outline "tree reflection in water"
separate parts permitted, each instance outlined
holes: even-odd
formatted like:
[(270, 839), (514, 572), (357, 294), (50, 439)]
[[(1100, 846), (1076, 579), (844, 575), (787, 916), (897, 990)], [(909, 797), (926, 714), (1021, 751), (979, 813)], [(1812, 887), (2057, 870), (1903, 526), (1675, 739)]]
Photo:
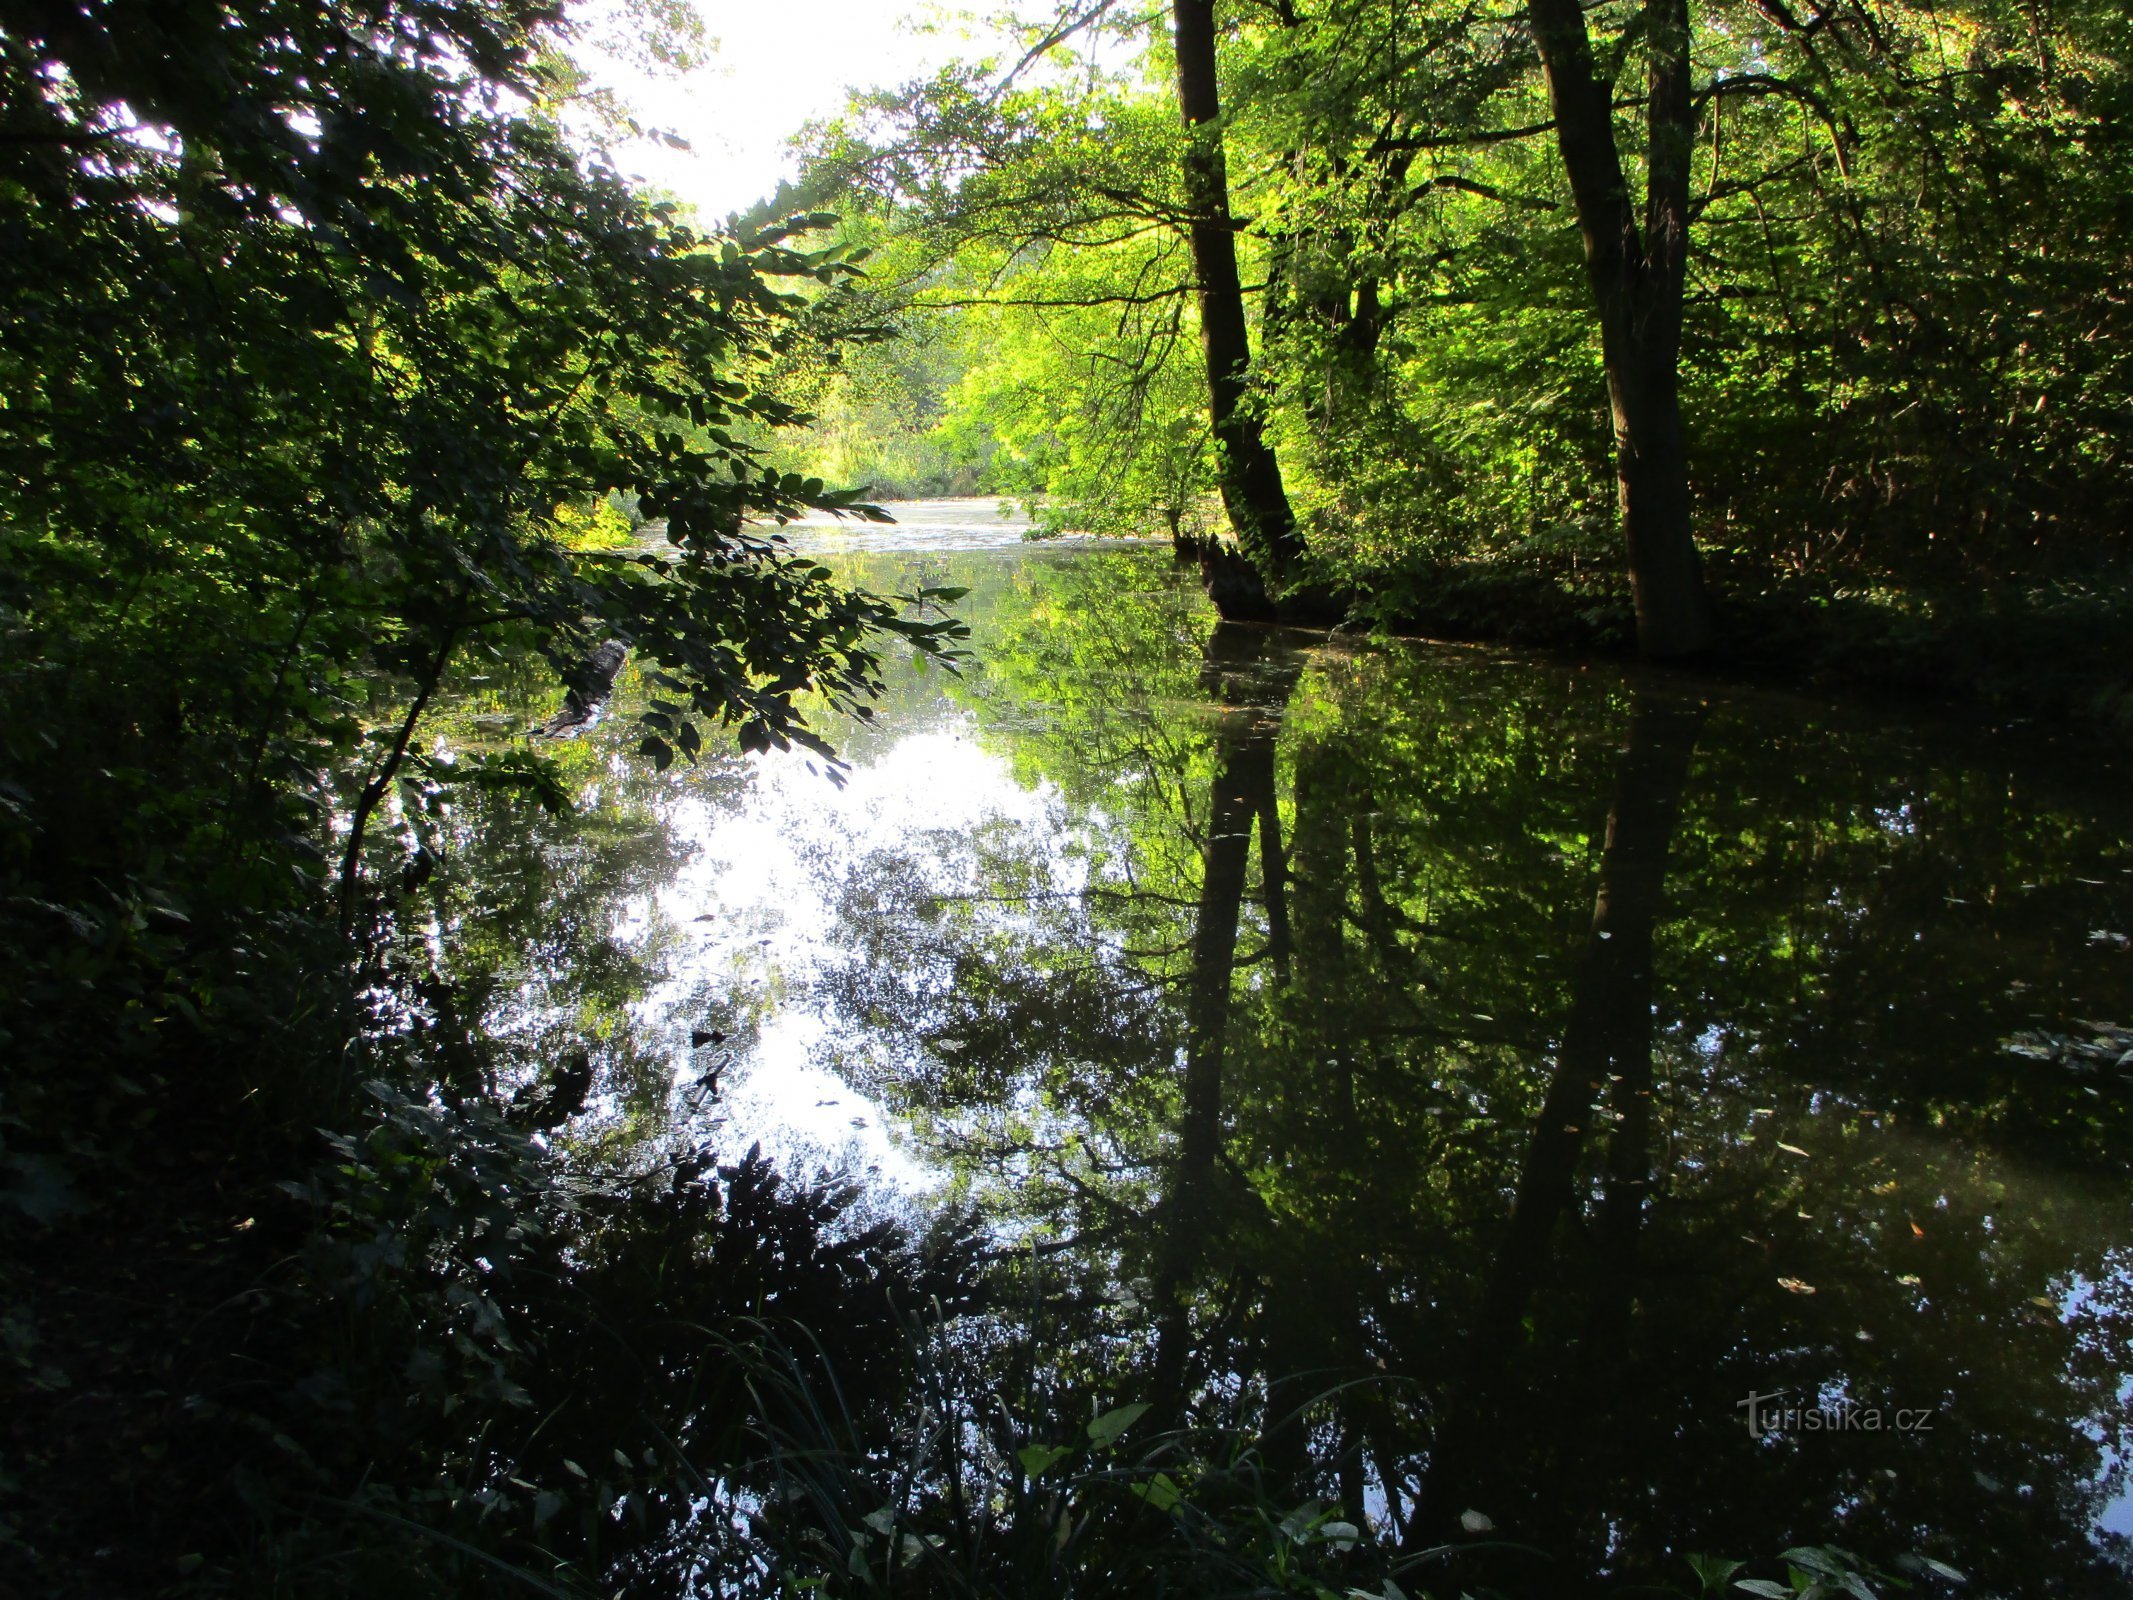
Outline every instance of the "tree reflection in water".
[[(892, 1120), (947, 1194), (977, 1206), (993, 1243), (991, 1311), (962, 1358), (1027, 1417), (1086, 1417), (1091, 1404), (1143, 1399), (1179, 1421), (1246, 1428), (1270, 1495), (1330, 1500), (1413, 1549), (1466, 1538), (1474, 1510), (1535, 1556), (1494, 1554), (1474, 1578), (1542, 1592), (1684, 1577), (1684, 1552), (1761, 1555), (1800, 1541), (1942, 1556), (2000, 1592), (2119, 1593), (2132, 1219), (2120, 1176), (2133, 1134), (2120, 1093), (2006, 1055), (1999, 1041), (2042, 1018), (2133, 1015), (2133, 972), (2087, 931), (2124, 912), (2128, 834), (2122, 802), (1948, 733), (1928, 740), (1772, 699), (1444, 650), (1370, 649), (1208, 624), (1138, 557), (1090, 553), (1059, 561), (966, 557), (980, 666), (963, 684), (903, 683), (861, 763), (925, 727), (961, 727), (1034, 809), (883, 839), (830, 818), (803, 851), (822, 926), (770, 955), (779, 1002), (817, 1017), (822, 1057)], [(1807, 1406), (1880, 1408), (1881, 1429), (1751, 1437), (1740, 1401), (1780, 1390)], [(762, 779), (730, 771), (647, 795), (652, 814), (684, 791), (719, 818), (768, 805)], [(645, 1103), (644, 1139), (688, 1124)], [(1930, 1414), (1930, 1430), (1895, 1430), (1895, 1410)]]

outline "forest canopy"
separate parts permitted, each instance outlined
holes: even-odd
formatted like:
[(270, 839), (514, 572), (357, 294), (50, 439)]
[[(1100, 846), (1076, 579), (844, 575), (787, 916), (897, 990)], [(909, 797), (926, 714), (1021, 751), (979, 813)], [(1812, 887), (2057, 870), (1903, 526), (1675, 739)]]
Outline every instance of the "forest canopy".
[[(1059, 526), (1183, 530), (1208, 523), (1235, 446), (1218, 446), (1202, 359), (1206, 290), (1192, 229), (1210, 217), (1235, 248), (1249, 341), (1241, 406), (1263, 431), (1315, 574), (1397, 619), (1450, 568), (1535, 572), (1587, 590), (1624, 567), (1617, 467), (1640, 467), (1648, 523), (1684, 518), (1720, 593), (1756, 594), (1774, 585), (1956, 591), (2086, 582), (2122, 569), (2128, 488), (2129, 29), (2113, 5), (1620, 1), (1581, 10), (1420, 0), (1247, 0), (1214, 8), (1218, 118), (1181, 117), (1172, 12), (1085, 0), (1032, 34), (1027, 60), (977, 63), (866, 101), (817, 135), (801, 194), (853, 214), (848, 230), (878, 248), (867, 290), (884, 314), (957, 354), (950, 372), (880, 371), (869, 354), (838, 385), (901, 384), (941, 412), (932, 431), (990, 490), (1043, 497)], [(1194, 193), (1190, 155), (1213, 140), (1227, 194)], [(1668, 389), (1678, 392), (1679, 445), (1667, 439)]]

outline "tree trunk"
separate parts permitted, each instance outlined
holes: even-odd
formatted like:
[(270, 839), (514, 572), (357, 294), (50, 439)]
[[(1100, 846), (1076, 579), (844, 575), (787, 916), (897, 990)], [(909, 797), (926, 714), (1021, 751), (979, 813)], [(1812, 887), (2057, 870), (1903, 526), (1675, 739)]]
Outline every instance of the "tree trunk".
[[(1277, 717), (1295, 682), (1300, 666), (1285, 661), (1273, 676), (1273, 697), (1253, 675), (1271, 649), (1267, 635), (1221, 623), (1208, 643), (1202, 682), (1229, 708), (1217, 737), (1215, 769), (1211, 781), (1201, 890), (1196, 913), (1185, 997), (1186, 1058), (1176, 1159), (1158, 1216), (1159, 1252), (1154, 1288), (1157, 1319), (1152, 1401), (1167, 1424), (1181, 1420), (1190, 1397), (1191, 1279), (1205, 1256), (1216, 1219), (1213, 1188), (1221, 1147), (1224, 1059), (1231, 1007), (1236, 948), (1254, 829), (1273, 802)], [(1262, 865), (1269, 877), (1281, 869), (1271, 858)]]
[(362, 869), (362, 854), (368, 823), (395, 780), (405, 760), (417, 725), (448, 667), (460, 636), (458, 620), (446, 625), (436, 653), (402, 721), (385, 759), (359, 792), (352, 812), (339, 872), (339, 927), (345, 938), (354, 928)]
[(1189, 136), (1183, 172), (1190, 218), (1188, 237), (1194, 268), (1220, 487), (1228, 517), (1244, 552), (1265, 584), (1278, 585), (1292, 574), (1304, 553), (1277, 460), (1246, 403), (1251, 357), (1223, 154), (1212, 0), (1173, 0), (1179, 106)]
[(1635, 604), (1640, 650), (1652, 657), (1682, 657), (1707, 651), (1713, 641), (1713, 623), (1691, 528), (1687, 465), (1678, 383), (1693, 128), (1687, 0), (1647, 0), (1645, 19), (1649, 54), (1646, 216), (1640, 229), (1614, 137), (1611, 84), (1597, 76), (1580, 0), (1528, 0), (1599, 318), (1616, 449), (1619, 500)]
[(1571, 1007), (1553, 1077), (1529, 1139), (1502, 1244), (1469, 1335), (1460, 1383), (1448, 1406), (1425, 1482), (1423, 1512), (1409, 1531), (1410, 1540), (1449, 1536), (1461, 1506), (1476, 1503), (1494, 1440), (1508, 1423), (1501, 1411), (1529, 1304), (1549, 1271), (1562, 1221), (1576, 1209), (1579, 1160), (1596, 1101), (1609, 1097), (1617, 1120), (1607, 1159), (1604, 1196), (1596, 1231), (1601, 1271), (1588, 1277), (1599, 1311), (1588, 1330), (1620, 1339), (1626, 1331), (1629, 1280), (1610, 1284), (1606, 1270), (1630, 1267), (1649, 1189), (1649, 1095), (1653, 1026), (1655, 934), (1664, 905), (1665, 867), (1706, 710), (1699, 702), (1664, 700), (1638, 692), (1616, 774), (1589, 934), (1574, 974)]

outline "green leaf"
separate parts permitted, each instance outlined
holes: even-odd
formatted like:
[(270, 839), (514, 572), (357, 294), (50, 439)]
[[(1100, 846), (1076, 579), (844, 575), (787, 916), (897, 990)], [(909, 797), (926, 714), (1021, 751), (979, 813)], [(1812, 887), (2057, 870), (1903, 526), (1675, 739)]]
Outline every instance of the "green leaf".
[(1128, 1429), (1151, 1409), (1149, 1403), (1135, 1403), (1109, 1411), (1088, 1423), (1088, 1435), (1098, 1449), (1110, 1449)]
[(1175, 1482), (1166, 1473), (1158, 1472), (1146, 1483), (1132, 1483), (1128, 1485), (1129, 1490), (1158, 1512), (1169, 1512), (1183, 1501), (1183, 1494)]
[(1839, 1559), (1837, 1553), (1821, 1547), (1794, 1547), (1781, 1552), (1780, 1558), (1790, 1564), (1821, 1576), (1842, 1577), (1849, 1569), (1849, 1563)]
[(1742, 1561), (1704, 1555), (1689, 1554), (1684, 1558), (1698, 1579), (1701, 1590), (1706, 1594), (1722, 1589), (1730, 1578), (1746, 1564)]
[(1063, 1446), (1028, 1445), (1017, 1451), (1017, 1458), (1027, 1476), (1033, 1479), (1041, 1475), (1062, 1459), (1070, 1455), (1075, 1447)]

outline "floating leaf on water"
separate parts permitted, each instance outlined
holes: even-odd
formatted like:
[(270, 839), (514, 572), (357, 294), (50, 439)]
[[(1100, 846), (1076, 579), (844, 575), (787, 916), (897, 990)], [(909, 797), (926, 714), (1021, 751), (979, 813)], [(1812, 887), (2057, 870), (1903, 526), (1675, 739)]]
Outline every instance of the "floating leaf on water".
[(2114, 1023), (2074, 1019), (2074, 1024), (2094, 1036), (2086, 1040), (2070, 1035), (2039, 1029), (2024, 1030), (2003, 1041), (2002, 1049), (2028, 1059), (2055, 1062), (2074, 1071), (2091, 1072), (2100, 1067), (2122, 1067), (2133, 1057), (2133, 1031)]

